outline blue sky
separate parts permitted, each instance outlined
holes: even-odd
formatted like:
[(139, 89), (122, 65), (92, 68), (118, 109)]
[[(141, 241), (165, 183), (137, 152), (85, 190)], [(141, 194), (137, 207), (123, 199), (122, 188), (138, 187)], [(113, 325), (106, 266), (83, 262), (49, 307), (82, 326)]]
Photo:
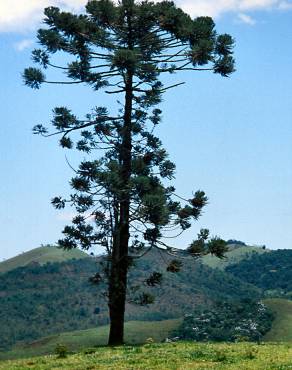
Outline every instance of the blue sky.
[[(178, 4), (193, 15), (206, 14), (214, 16), (219, 32), (228, 32), (236, 38), (235, 56), (237, 63), (237, 72), (227, 79), (211, 74), (192, 73), (174, 76), (176, 82), (187, 81), (186, 85), (166, 92), (162, 106), (163, 118), (159, 133), (171, 157), (177, 164), (176, 186), (180, 194), (189, 196), (193, 190), (203, 189), (209, 197), (209, 203), (200, 219), (191, 230), (176, 242), (176, 246), (185, 247), (202, 227), (210, 228), (212, 234), (228, 239), (235, 238), (251, 244), (264, 244), (271, 248), (292, 248), (292, 34), (292, 2), (271, 0), (189, 1), (179, 0)], [(0, 155), (1, 182), (0, 187), (1, 205), (0, 220), (0, 260), (10, 257), (43, 244), (55, 242), (61, 235), (62, 227), (68, 222), (73, 212), (68, 209), (59, 213), (50, 206), (52, 196), (69, 193), (68, 179), (73, 175), (65, 160), (65, 151), (59, 148), (55, 139), (45, 139), (32, 135), (31, 129), (37, 123), (49, 123), (52, 107), (65, 105), (81, 116), (89, 112), (95, 105), (113, 105), (110, 99), (85, 87), (44, 86), (38, 91), (33, 91), (24, 86), (21, 77), (22, 70), (31, 64), (30, 57), (42, 8), (48, 5), (60, 5), (67, 9), (79, 10), (84, 1), (80, 0), (28, 0), (24, 2), (1, 0), (0, 9), (0, 56), (1, 60), (0, 85), (1, 116)], [(82, 159), (69, 152), (68, 157), (73, 164)]]

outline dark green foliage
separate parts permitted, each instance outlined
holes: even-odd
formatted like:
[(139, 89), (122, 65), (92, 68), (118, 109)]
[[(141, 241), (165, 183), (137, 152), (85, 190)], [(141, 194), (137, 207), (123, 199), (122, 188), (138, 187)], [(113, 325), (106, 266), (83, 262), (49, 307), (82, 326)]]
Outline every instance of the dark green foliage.
[(217, 237), (213, 237), (207, 244), (207, 248), (208, 252), (212, 255), (214, 255), (221, 259), (225, 257), (225, 254), (228, 250), (228, 248), (225, 241)]
[(231, 244), (241, 246), (246, 246), (246, 243), (235, 239), (230, 239), (226, 241), (227, 245)]
[(209, 240), (208, 241), (209, 235), (209, 230), (205, 229), (201, 229), (199, 234), (197, 236), (197, 240), (194, 240), (191, 244), (187, 249), (188, 252), (194, 257), (198, 257), (203, 256), (209, 254), (214, 255), (221, 259), (225, 257), (225, 254), (228, 250), (227, 243), (223, 240), (217, 237), (214, 237)]
[(149, 286), (153, 286), (151, 287), (158, 285), (162, 283), (162, 279), (163, 277), (162, 273), (158, 272), (153, 272), (146, 280), (146, 284)]
[(67, 357), (68, 351), (67, 347), (61, 344), (58, 344), (55, 349), (55, 352), (59, 359), (60, 358), (65, 358)]
[(180, 328), (173, 334), (183, 339), (191, 339), (197, 341), (238, 341), (242, 340), (247, 341), (259, 341), (271, 328), (272, 322), (274, 318), (272, 312), (262, 303), (246, 299), (238, 302), (217, 302), (212, 308), (197, 310), (195, 313), (186, 315)]
[(135, 296), (132, 302), (138, 305), (142, 306), (146, 306), (155, 302), (155, 297), (151, 294), (150, 293), (142, 292), (136, 298)]
[(228, 266), (226, 270), (244, 281), (255, 285), (263, 290), (265, 295), (271, 297), (285, 297), (292, 300), (292, 250), (277, 250), (262, 254), (255, 254), (250, 258), (245, 259), (236, 264)]
[(27, 68), (24, 73), (25, 84), (30, 87), (35, 89), (39, 89), (41, 84), (44, 82), (45, 78), (45, 77), (41, 70), (38, 70), (40, 69), (29, 67), (31, 68)]
[(171, 260), (168, 266), (167, 267), (167, 271), (172, 273), (176, 273), (180, 271), (182, 266), (182, 262), (179, 260)]

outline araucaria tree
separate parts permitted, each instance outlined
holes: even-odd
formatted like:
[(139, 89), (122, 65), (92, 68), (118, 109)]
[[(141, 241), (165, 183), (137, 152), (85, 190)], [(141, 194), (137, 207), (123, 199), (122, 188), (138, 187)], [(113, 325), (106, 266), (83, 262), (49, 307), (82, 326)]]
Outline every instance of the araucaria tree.
[[(86, 250), (93, 246), (99, 245), (105, 248), (107, 258), (103, 270), (92, 279), (97, 282), (104, 276), (108, 282), (108, 301), (110, 320), (109, 345), (122, 344), (128, 271), (134, 260), (143, 256), (152, 249), (162, 249), (175, 257), (167, 268), (168, 272), (177, 272), (181, 264), (179, 257), (184, 253), (165, 242), (191, 227), (191, 220), (197, 220), (208, 200), (203, 191), (196, 191), (189, 200), (175, 195), (175, 189), (168, 181), (174, 178), (175, 165), (169, 160), (160, 140), (154, 134), (154, 129), (160, 123), (162, 111), (156, 106), (161, 102), (162, 94), (167, 90), (178, 85), (164, 86), (159, 78), (164, 74), (172, 74), (182, 71), (211, 71), (226, 77), (234, 71), (232, 52), (234, 41), (229, 34), (218, 35), (214, 29), (214, 21), (208, 17), (199, 17), (193, 20), (171, 1), (153, 2), (148, 1), (120, 0), (117, 4), (110, 0), (88, 1), (85, 14), (77, 15), (61, 11), (55, 7), (45, 8), (45, 28), (39, 30), (37, 36), (42, 48), (32, 51), (33, 62), (40, 64), (39, 68), (27, 68), (24, 72), (25, 83), (36, 90), (44, 83), (57, 84), (88, 84), (94, 91), (102, 90), (113, 96), (118, 93), (120, 107), (114, 114), (104, 107), (96, 107), (83, 119), (79, 119), (67, 107), (58, 107), (53, 110), (52, 125), (55, 131), (51, 132), (41, 125), (34, 126), (34, 132), (43, 136), (60, 135), (60, 143), (62, 147), (88, 153), (88, 160), (82, 161), (70, 183), (74, 193), (67, 199), (56, 197), (51, 202), (59, 210), (68, 203), (77, 210), (71, 226), (65, 226), (64, 238), (58, 242), (65, 249), (80, 247)], [(225, 243), (219, 238), (209, 239), (208, 230), (201, 230), (197, 239), (187, 248), (187, 252), (195, 258), (210, 253), (222, 258), (225, 251)], [(65, 78), (59, 81), (48, 81), (43, 71), (50, 67), (62, 72)], [(50, 58), (59, 53), (68, 54), (65, 65), (57, 65)], [(161, 281), (160, 273), (154, 272), (147, 280), (148, 285), (155, 285)], [(145, 293), (141, 298), (141, 303), (151, 303)], [(98, 149), (100, 156), (94, 156)]]

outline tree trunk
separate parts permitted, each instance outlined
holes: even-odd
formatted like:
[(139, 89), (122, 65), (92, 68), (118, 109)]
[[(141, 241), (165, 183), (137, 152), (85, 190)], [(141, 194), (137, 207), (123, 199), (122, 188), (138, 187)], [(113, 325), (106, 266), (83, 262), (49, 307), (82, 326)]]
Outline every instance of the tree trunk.
[(129, 229), (130, 196), (129, 189), (129, 181), (131, 173), (132, 132), (132, 107), (133, 93), (132, 89), (133, 81), (133, 76), (129, 71), (127, 75), (125, 101), (124, 124), (122, 135), (122, 143), (120, 155), (121, 177), (123, 185), (121, 194), (119, 216), (119, 221), (116, 234), (114, 238), (109, 286), (109, 304), (110, 324), (109, 345), (119, 345), (123, 344), (124, 334), (124, 319), (126, 299), (128, 264), (128, 247), (130, 234)]
[(127, 267), (121, 263), (117, 263), (115, 266), (113, 265), (110, 278), (109, 291), (109, 304), (110, 326), (110, 330), (108, 344), (111, 345), (119, 345), (123, 344), (124, 334), (124, 319), (126, 296)]

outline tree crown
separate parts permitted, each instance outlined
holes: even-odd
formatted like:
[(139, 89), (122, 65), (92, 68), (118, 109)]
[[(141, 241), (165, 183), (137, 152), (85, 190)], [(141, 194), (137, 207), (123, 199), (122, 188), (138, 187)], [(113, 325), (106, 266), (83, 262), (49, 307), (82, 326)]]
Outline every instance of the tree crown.
[[(117, 114), (111, 115), (106, 107), (97, 107), (82, 119), (77, 118), (68, 107), (56, 107), (53, 112), (52, 125), (55, 131), (51, 133), (42, 125), (36, 125), (33, 132), (44, 136), (61, 135), (60, 146), (69, 149), (74, 148), (88, 154), (100, 149), (101, 153), (99, 159), (82, 161), (70, 183), (74, 192), (69, 198), (55, 197), (51, 202), (59, 210), (69, 203), (75, 207), (77, 214), (71, 225), (64, 228), (64, 239), (58, 241), (62, 247), (69, 249), (79, 246), (86, 250), (94, 245), (102, 245), (110, 256), (113, 250), (113, 242), (117, 228), (121, 226), (121, 208), (126, 198), (130, 204), (128, 222), (130, 226), (132, 259), (155, 247), (166, 249), (170, 254), (179, 255), (180, 251), (170, 246), (166, 240), (174, 238), (190, 227), (192, 220), (197, 220), (208, 201), (204, 191), (197, 191), (189, 198), (182, 198), (176, 195), (174, 187), (168, 184), (175, 176), (175, 168), (161, 142), (154, 134), (155, 127), (161, 122), (161, 110), (156, 107), (161, 101), (163, 92), (178, 85), (164, 86), (159, 78), (163, 74), (184, 71), (212, 71), (223, 76), (229, 76), (234, 70), (233, 47), (235, 42), (230, 35), (216, 33), (213, 20), (209, 17), (200, 17), (192, 19), (171, 1), (156, 3), (149, 1), (122, 0), (118, 5), (109, 0), (88, 1), (85, 14), (77, 15), (61, 11), (55, 7), (45, 8), (45, 28), (39, 30), (37, 37), (42, 48), (34, 50), (32, 54), (33, 61), (41, 66), (27, 68), (24, 72), (25, 84), (37, 90), (43, 83), (86, 84), (96, 90), (104, 89), (107, 94), (126, 95), (125, 102)], [(196, 258), (210, 252), (222, 258), (226, 248), (221, 239), (215, 238), (208, 241), (209, 233), (203, 229), (187, 251)], [(64, 72), (65, 79), (57, 81), (47, 81), (44, 71), (50, 67)], [(52, 58), (60, 52), (67, 54), (69, 61), (62, 66), (53, 63)], [(173, 265), (177, 271), (180, 267), (173, 260)], [(81, 136), (76, 140), (76, 132)]]

